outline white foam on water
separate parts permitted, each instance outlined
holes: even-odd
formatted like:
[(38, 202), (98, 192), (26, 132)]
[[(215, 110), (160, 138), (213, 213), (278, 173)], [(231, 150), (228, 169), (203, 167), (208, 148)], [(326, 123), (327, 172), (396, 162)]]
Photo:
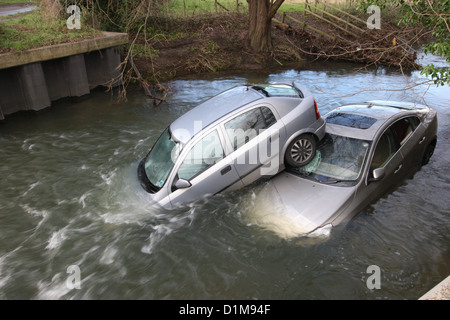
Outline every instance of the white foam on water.
[(105, 250), (102, 255), (99, 261), (101, 265), (102, 264), (105, 265), (109, 265), (113, 263), (116, 255), (118, 252), (118, 251), (117, 247), (113, 245), (109, 245)]
[[(90, 192), (85, 193), (86, 197), (80, 203), (89, 208), (88, 200), (95, 200), (97, 216), (106, 224), (117, 226), (130, 225), (136, 225), (145, 227), (151, 231), (146, 241), (143, 245), (141, 251), (146, 254), (151, 254), (159, 243), (166, 237), (179, 228), (188, 225), (192, 220), (195, 208), (189, 208), (178, 210), (166, 210), (150, 199), (150, 196), (141, 186), (137, 178), (137, 163), (127, 167), (114, 169), (111, 174), (101, 174), (102, 181), (95, 189)], [(113, 263), (117, 249), (108, 246), (100, 259), (100, 263), (105, 264)]]
[(141, 248), (141, 253), (152, 254), (157, 244), (173, 232), (185, 226), (190, 225), (194, 216), (195, 207), (193, 207), (185, 213), (173, 215), (171, 212), (167, 212), (164, 220), (153, 226), (153, 231), (149, 236), (148, 243)]
[(154, 232), (151, 233), (148, 239), (148, 244), (143, 246), (140, 252), (148, 254), (152, 254), (153, 251), (157, 243), (158, 243), (166, 236), (173, 232), (173, 228), (169, 226), (163, 225), (158, 225), (154, 227)]
[(37, 285), (38, 291), (37, 300), (58, 300), (69, 293), (73, 289), (68, 286), (66, 282), (68, 274), (59, 273), (54, 276), (50, 282), (46, 281), (38, 281)]
[(44, 217), (44, 218), (48, 216), (49, 212), (48, 210), (41, 210), (35, 209), (26, 204), (20, 204), (20, 205), (25, 211), (27, 213), (33, 216), (40, 217)]
[(84, 193), (78, 200), (78, 201), (82, 206), (82, 208), (85, 208), (86, 206), (86, 198), (91, 195), (91, 192), (87, 191), (89, 192)]
[(31, 184), (30, 185), (27, 191), (25, 191), (22, 195), (22, 197), (26, 197), (31, 190), (32, 190), (39, 185), (41, 184), (43, 184), (39, 181), (36, 182)]
[[(2, 288), (10, 281), (11, 277), (10, 273), (8, 271), (4, 266), (7, 255), (0, 257), (0, 288)], [(2, 298), (1, 291), (0, 293), (0, 299)]]
[(53, 232), (50, 238), (46, 247), (45, 248), (50, 250), (55, 249), (61, 246), (61, 245), (67, 238), (67, 234), (66, 236), (67, 230), (67, 228), (64, 228), (58, 231), (54, 232)]

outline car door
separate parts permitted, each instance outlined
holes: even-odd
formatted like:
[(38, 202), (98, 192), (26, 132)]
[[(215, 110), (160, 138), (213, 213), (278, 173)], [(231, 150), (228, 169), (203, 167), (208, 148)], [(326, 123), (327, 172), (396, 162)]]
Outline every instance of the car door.
[(224, 123), (224, 129), (228, 142), (231, 146), (233, 162), (239, 175), (243, 180), (245, 185), (254, 181), (263, 175), (271, 175), (277, 173), (279, 168), (279, 150), (280, 140), (285, 139), (285, 135), (279, 127), (282, 123), (278, 122), (274, 114), (270, 108), (266, 106), (260, 106), (239, 114)]
[[(204, 197), (218, 193), (232, 185), (237, 184), (242, 184), (233, 163), (231, 161), (230, 157), (226, 157), (223, 144), (224, 139), (219, 130), (216, 128), (205, 133), (191, 145), (191, 146), (179, 159), (175, 168), (176, 174), (171, 185), (171, 192), (169, 196), (172, 205), (183, 203), (191, 202)], [(185, 185), (178, 187), (175, 186), (179, 180), (183, 181)]]
[(398, 139), (400, 142), (400, 150), (404, 159), (404, 163), (405, 169), (407, 173), (411, 173), (420, 167), (424, 151), (427, 144), (426, 137), (426, 129), (424, 125), (420, 121), (417, 117), (413, 116), (399, 120), (397, 123), (401, 129), (397, 131), (399, 135)]
[[(361, 202), (360, 208), (361, 209), (380, 197), (390, 190), (404, 178), (405, 173), (403, 161), (404, 161), (397, 138), (392, 126), (385, 131), (373, 145), (374, 151), (370, 160), (368, 170), (365, 177), (365, 183), (362, 183), (358, 189), (356, 196)], [(374, 170), (380, 168), (384, 169), (384, 176), (380, 179), (373, 176)]]

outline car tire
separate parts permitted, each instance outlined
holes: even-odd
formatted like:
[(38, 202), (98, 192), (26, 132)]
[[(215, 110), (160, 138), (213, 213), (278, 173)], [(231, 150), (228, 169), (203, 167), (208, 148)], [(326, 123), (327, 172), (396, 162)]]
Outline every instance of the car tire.
[(312, 135), (308, 134), (302, 134), (294, 139), (289, 145), (286, 151), (285, 156), (285, 160), (287, 165), (294, 168), (304, 166), (311, 162), (315, 155), (316, 151), (316, 140)]
[(428, 164), (434, 152), (435, 147), (436, 143), (435, 142), (431, 142), (427, 147), (424, 153), (422, 160), (422, 166)]

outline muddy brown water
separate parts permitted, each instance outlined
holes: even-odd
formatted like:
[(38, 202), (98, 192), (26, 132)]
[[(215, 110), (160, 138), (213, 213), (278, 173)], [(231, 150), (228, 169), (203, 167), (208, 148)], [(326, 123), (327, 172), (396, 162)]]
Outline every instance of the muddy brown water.
[[(405, 91), (400, 89), (425, 79), (416, 71), (405, 75), (384, 69), (357, 71), (352, 64), (325, 63), (305, 70), (290, 69), (254, 74), (212, 74), (181, 79), (165, 84), (172, 89), (167, 101), (156, 109), (141, 92), (130, 93), (127, 102), (113, 105), (110, 93), (98, 90), (77, 101), (60, 101), (44, 111), (11, 115), (0, 126), (0, 299), (416, 299), (450, 274), (450, 212), (449, 187), (450, 87), (418, 86)], [(166, 211), (152, 204), (136, 180), (136, 166), (163, 129), (173, 120), (207, 98), (237, 84), (294, 79), (300, 81), (312, 91), (323, 114), (342, 103), (379, 99), (414, 101), (423, 99), (439, 113), (438, 145), (430, 163), (393, 191), (368, 207), (348, 224), (333, 229), (330, 238), (319, 242), (288, 238), (257, 225), (250, 214), (259, 202), (256, 185), (234, 193), (220, 195), (171, 211)], [(370, 266), (379, 266), (380, 289), (369, 288)]]

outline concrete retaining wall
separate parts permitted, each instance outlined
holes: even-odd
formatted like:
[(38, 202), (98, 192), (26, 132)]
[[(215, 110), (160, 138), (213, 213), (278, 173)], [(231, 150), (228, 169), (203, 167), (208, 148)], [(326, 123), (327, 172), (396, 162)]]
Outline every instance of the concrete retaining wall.
[(88, 95), (90, 90), (98, 86), (110, 86), (114, 87), (120, 84), (120, 72), (117, 68), (121, 63), (119, 46), (128, 42), (127, 34), (109, 33), (104, 33), (102, 37), (79, 42), (34, 49), (18, 53), (0, 55), (0, 119), (4, 119), (4, 116), (21, 110), (40, 110), (50, 106), (51, 102), (64, 97)]
[(419, 300), (450, 300), (450, 276), (447, 277), (447, 278), (443, 280), (429, 291), (421, 297), (420, 296)]

